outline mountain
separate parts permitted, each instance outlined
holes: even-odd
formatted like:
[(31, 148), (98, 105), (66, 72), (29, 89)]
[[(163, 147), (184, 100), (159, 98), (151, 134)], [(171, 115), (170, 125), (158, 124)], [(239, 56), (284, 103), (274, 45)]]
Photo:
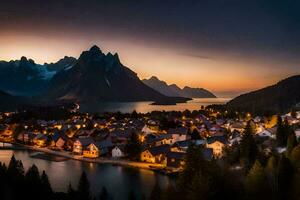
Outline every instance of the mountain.
[(206, 90), (202, 88), (192, 88), (187, 86), (182, 89), (180, 88), (175, 84), (168, 85), (167, 83), (158, 79), (157, 77), (153, 76), (149, 79), (146, 79), (142, 80), (145, 84), (159, 92), (167, 96), (177, 96), (191, 98), (216, 98), (216, 96), (207, 90)]
[(186, 86), (182, 89), (184, 95), (182, 95), (186, 97), (197, 98), (216, 98), (216, 96), (207, 90), (202, 88), (193, 88)]
[(122, 64), (119, 58), (118, 54), (110, 54), (112, 53), (104, 54), (98, 46), (93, 46), (90, 50), (82, 52), (79, 58), (72, 67), (60, 71), (54, 75), (49, 84), (49, 88), (43, 96), (45, 98), (59, 100), (67, 100), (83, 102), (124, 101), (158, 101), (164, 103), (170, 103), (174, 101), (179, 102), (189, 100), (185, 98), (171, 98), (164, 95), (147, 86), (138, 78), (137, 74)]
[(296, 75), (298, 76), (293, 76), (278, 82), (277, 84), (255, 91), (245, 94), (239, 96), (227, 103), (227, 106), (234, 109), (251, 112), (259, 114), (270, 113), (280, 113), (289, 111), (291, 108), (300, 102), (300, 75)]
[[(154, 89), (162, 94), (166, 95), (167, 96), (182, 96), (175, 90), (177, 89), (171, 89), (169, 85), (167, 85), (167, 83), (163, 81), (160, 81), (157, 77), (153, 76), (149, 79), (144, 79), (142, 80), (145, 84)], [(176, 86), (177, 85), (173, 86), (176, 87)]]
[(32, 59), (28, 59), (25, 57), (21, 57), (21, 59), (7, 62), (5, 61), (0, 61), (0, 90), (1, 90), (14, 95), (33, 96), (40, 93), (46, 89), (49, 81), (55, 74), (65, 66), (69, 66), (76, 61), (70, 57), (66, 57), (55, 63), (40, 65), (35, 63)]
[(66, 69), (70, 68), (76, 63), (77, 59), (73, 57), (71, 57), (65, 56), (65, 57), (61, 59), (55, 63), (49, 63), (51, 64), (46, 63), (44, 64), (46, 67), (48, 71), (53, 71), (57, 72), (63, 70), (68, 70)]
[(4, 111), (13, 111), (20, 107), (21, 106), (29, 102), (28, 99), (24, 98), (25, 97), (14, 96), (8, 93), (1, 91), (0, 92), (0, 108), (1, 112)]

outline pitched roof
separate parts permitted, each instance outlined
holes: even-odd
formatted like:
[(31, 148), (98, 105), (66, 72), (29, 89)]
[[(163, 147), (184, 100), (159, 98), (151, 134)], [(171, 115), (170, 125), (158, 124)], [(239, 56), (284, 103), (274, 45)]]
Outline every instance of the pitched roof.
[(80, 138), (76, 139), (80, 141), (79, 142), (83, 145), (81, 146), (87, 146), (91, 144), (92, 143), (94, 143), (94, 140), (90, 137), (86, 137), (84, 138)]
[(224, 144), (228, 144), (226, 143), (228, 142), (225, 136), (213, 136), (208, 138), (207, 139), (207, 143), (210, 144), (215, 142), (218, 141)]
[(160, 135), (156, 138), (163, 139), (172, 139), (172, 135), (170, 134), (162, 134)]
[(113, 148), (117, 148), (121, 150), (122, 152), (126, 150), (125, 149), (126, 145), (117, 145)]
[(171, 128), (168, 130), (168, 134), (183, 134), (181, 135), (187, 134), (188, 130), (186, 127), (180, 127), (178, 128)]
[(101, 140), (103, 141), (98, 141), (94, 144), (100, 149), (112, 147), (114, 146), (112, 142), (110, 141), (112, 140)]
[(153, 147), (149, 149), (147, 150), (149, 150), (151, 154), (155, 156), (155, 155), (164, 154), (168, 153), (170, 149), (170, 145), (166, 144), (165, 145), (157, 146)]
[(169, 158), (173, 158), (182, 160), (183, 158), (184, 160), (184, 156), (187, 154), (183, 152), (168, 152), (166, 156)]
[(47, 140), (48, 138), (48, 136), (44, 134), (40, 133), (36, 136), (36, 139), (41, 140)]
[(187, 140), (183, 141), (178, 141), (173, 144), (173, 146), (179, 147), (186, 148), (191, 144), (191, 140)]
[(65, 140), (66, 139), (66, 135), (63, 133), (59, 132), (55, 132), (53, 136), (52, 135), (52, 140), (54, 140), (56, 142), (59, 138), (63, 138)]

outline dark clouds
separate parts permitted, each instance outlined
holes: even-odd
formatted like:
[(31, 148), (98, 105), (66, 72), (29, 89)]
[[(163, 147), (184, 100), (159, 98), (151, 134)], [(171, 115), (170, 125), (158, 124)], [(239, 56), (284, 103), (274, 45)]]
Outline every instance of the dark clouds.
[(2, 30), (33, 31), (65, 32), (66, 30), (80, 34), (90, 34), (100, 32), (114, 35), (118, 37), (137, 38), (146, 42), (161, 42), (175, 48), (181, 48), (189, 54), (196, 55), (198, 50), (208, 49), (218, 52), (224, 52), (243, 57), (276, 58), (298, 63), (300, 52), (300, 2), (295, 0), (194, 0), (150, 0), (146, 1), (140, 0), (94, 0), (90, 1), (68, 0), (3, 0), (0, 6), (0, 23)]

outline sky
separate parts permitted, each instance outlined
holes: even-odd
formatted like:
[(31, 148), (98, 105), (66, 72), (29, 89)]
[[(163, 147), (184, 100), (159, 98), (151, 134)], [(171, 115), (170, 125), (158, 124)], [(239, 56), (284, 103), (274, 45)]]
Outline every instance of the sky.
[(18, 59), (22, 56), (34, 59), (37, 63), (54, 62), (67, 55), (77, 57), (85, 50), (96, 44), (105, 52), (118, 53), (123, 64), (135, 71), (141, 79), (150, 77), (154, 75), (170, 84), (175, 83), (180, 86), (202, 87), (210, 90), (220, 96), (234, 96), (238, 94), (270, 85), (286, 77), (300, 73), (300, 2), (295, 0), (169, 0), (42, 0), (2, 0), (0, 7), (0, 60), (11, 60)]

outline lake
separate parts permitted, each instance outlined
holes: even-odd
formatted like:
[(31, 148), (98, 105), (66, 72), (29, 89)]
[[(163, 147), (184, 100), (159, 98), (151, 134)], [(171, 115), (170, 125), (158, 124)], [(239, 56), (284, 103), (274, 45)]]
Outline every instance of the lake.
[(154, 102), (149, 101), (139, 102), (107, 102), (88, 104), (81, 104), (80, 107), (80, 111), (84, 112), (95, 113), (111, 112), (115, 112), (119, 111), (123, 113), (130, 113), (135, 110), (139, 113), (145, 113), (153, 111), (183, 111), (187, 109), (191, 111), (196, 110), (200, 110), (201, 106), (205, 106), (213, 104), (224, 104), (230, 100), (230, 98), (198, 98), (187, 102), (188, 103), (179, 103), (175, 105), (152, 105), (150, 104)]
[(71, 183), (73, 187), (76, 187), (80, 176), (83, 170), (87, 173), (91, 186), (92, 193), (96, 195), (101, 191), (102, 186), (106, 187), (115, 200), (127, 199), (129, 191), (132, 190), (138, 195), (144, 194), (148, 197), (155, 183), (158, 182), (161, 187), (166, 188), (168, 184), (172, 182), (172, 179), (167, 176), (153, 172), (149, 170), (140, 169), (117, 166), (106, 164), (99, 164), (82, 162), (73, 160), (69, 160), (60, 162), (56, 162), (40, 159), (30, 157), (30, 151), (12, 150), (0, 150), (0, 161), (8, 164), (13, 153), (17, 159), (22, 160), (25, 170), (27, 170), (33, 163), (38, 167), (40, 171), (45, 170), (49, 177), (51, 185), (55, 191), (66, 191), (69, 183)]

